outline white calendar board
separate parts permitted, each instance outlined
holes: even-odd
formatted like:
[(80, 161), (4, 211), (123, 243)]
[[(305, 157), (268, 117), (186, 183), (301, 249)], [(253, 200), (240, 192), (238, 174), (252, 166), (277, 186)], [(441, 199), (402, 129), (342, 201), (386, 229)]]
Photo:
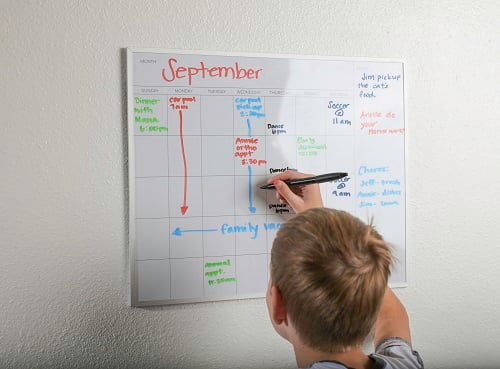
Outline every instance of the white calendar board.
[(258, 189), (271, 176), (287, 169), (316, 174), (331, 172), (349, 172), (349, 177), (321, 185), (325, 205), (348, 211), (366, 221), (371, 218), (385, 239), (393, 245), (397, 259), (391, 278), (392, 286), (406, 284), (406, 252), (404, 67), (401, 61), (268, 55), (240, 55), (174, 51), (128, 49), (128, 100), (131, 304), (136, 306), (261, 297), (265, 295), (268, 278), (270, 248), (277, 230), (294, 213), (289, 207), (276, 202), (273, 191)]

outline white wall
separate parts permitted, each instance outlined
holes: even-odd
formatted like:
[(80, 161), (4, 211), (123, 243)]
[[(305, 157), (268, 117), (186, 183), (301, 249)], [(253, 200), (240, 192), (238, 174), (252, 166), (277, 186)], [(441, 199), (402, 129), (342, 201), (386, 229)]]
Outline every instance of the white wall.
[(428, 368), (498, 368), (500, 333), (500, 206), (500, 174), (499, 170), (500, 104), (500, 1), (411, 1), (241, 0), (86, 1), (0, 1), (0, 159), (2, 176), (0, 182), (0, 368), (294, 368), (293, 350), (271, 329), (263, 299), (138, 309), (127, 307), (127, 162), (123, 48), (131, 46), (247, 52), (405, 58), (407, 62), (408, 206), (409, 287), (397, 291), (410, 312), (415, 347), (422, 353)]

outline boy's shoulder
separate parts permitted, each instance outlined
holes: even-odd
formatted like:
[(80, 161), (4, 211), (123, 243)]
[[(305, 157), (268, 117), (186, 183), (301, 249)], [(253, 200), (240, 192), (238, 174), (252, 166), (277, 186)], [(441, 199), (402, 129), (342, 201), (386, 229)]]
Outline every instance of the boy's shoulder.
[[(413, 350), (408, 342), (398, 337), (388, 337), (379, 344), (374, 353), (369, 356), (375, 361), (372, 369), (423, 369), (424, 367), (423, 362), (418, 352)], [(308, 368), (310, 369), (350, 369), (341, 363), (334, 361), (321, 361), (315, 363)]]
[(412, 349), (411, 345), (400, 337), (388, 337), (381, 342), (377, 347), (374, 353), (369, 356), (376, 361), (384, 361), (388, 364), (381, 368), (392, 369), (424, 369), (424, 364), (418, 352)]

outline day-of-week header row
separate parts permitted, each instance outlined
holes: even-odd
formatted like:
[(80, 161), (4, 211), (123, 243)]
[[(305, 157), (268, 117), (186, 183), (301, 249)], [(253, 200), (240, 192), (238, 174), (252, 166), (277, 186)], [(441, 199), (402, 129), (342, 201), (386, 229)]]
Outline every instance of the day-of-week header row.
[(246, 96), (250, 95), (267, 96), (296, 96), (301, 97), (305, 96), (320, 97), (334, 97), (347, 98), (351, 96), (350, 91), (338, 91), (316, 90), (297, 90), (275, 89), (256, 89), (234, 88), (197, 88), (151, 87), (134, 86), (134, 94), (144, 94), (161, 95), (174, 94), (181, 95), (185, 94), (194, 95), (224, 95), (231, 96), (242, 95)]

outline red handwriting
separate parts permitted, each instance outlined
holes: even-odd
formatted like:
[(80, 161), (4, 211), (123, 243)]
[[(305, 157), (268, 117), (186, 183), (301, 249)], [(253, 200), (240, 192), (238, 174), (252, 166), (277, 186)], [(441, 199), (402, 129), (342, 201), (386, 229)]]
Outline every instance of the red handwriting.
[(247, 158), (252, 156), (257, 149), (257, 144), (259, 143), (259, 139), (257, 138), (245, 138), (237, 137), (235, 143), (235, 157), (243, 158)]
[(186, 110), (189, 108), (188, 103), (195, 102), (196, 102), (196, 98), (195, 96), (189, 97), (178, 97), (174, 96), (169, 98), (169, 105), (172, 110)]
[(162, 68), (162, 78), (167, 82), (172, 82), (178, 79), (182, 79), (187, 78), (189, 85), (192, 85), (193, 78), (196, 76), (203, 79), (208, 78), (218, 78), (241, 79), (258, 79), (260, 74), (264, 69), (241, 68), (237, 62), (235, 62), (234, 66), (219, 66), (207, 67), (203, 61), (199, 62), (199, 66), (176, 66), (177, 60), (171, 57), (168, 61), (168, 68)]
[[(383, 114), (379, 111), (372, 112), (368, 112), (362, 111), (360, 117), (361, 119), (372, 118), (379, 118), (383, 119), (384, 117), (387, 119), (396, 119), (396, 113), (390, 112)], [(387, 130), (379, 129), (374, 129), (374, 127), (380, 122), (372, 120), (370, 121), (360, 121), (361, 129), (362, 130), (369, 127), (369, 134), (383, 134), (387, 133)], [(401, 132), (397, 131), (400, 133), (405, 133)], [(392, 131), (388, 133), (393, 133)]]
[(259, 166), (264, 165), (268, 162), (266, 160), (253, 158), (253, 154), (258, 150), (259, 138), (247, 138), (237, 137), (235, 141), (235, 151), (234, 156), (241, 159), (241, 165), (246, 165)]

